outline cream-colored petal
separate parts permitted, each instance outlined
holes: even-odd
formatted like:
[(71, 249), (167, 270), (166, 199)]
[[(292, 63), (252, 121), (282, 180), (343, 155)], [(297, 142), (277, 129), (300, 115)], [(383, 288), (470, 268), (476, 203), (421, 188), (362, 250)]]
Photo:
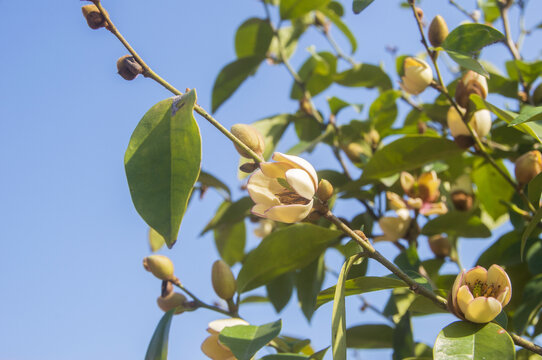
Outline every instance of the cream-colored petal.
[(294, 168), (292, 165), (286, 162), (260, 162), (260, 168), (265, 176), (272, 178), (285, 178), (285, 172), (290, 169)]
[(427, 206), (424, 205), (420, 210), (420, 214), (427, 216), (434, 215), (442, 215), (447, 213), (448, 211), (446, 204), (442, 202), (438, 202), (440, 203), (427, 204)]
[(306, 205), (298, 204), (286, 205), (282, 205), (274, 206), (265, 212), (265, 217), (271, 220), (287, 223), (293, 223), (298, 222), (306, 218), (310, 212), (312, 208), (313, 204), (313, 199)]
[(465, 282), (470, 285), (468, 286), (473, 286), (477, 282), (486, 283), (487, 279), (487, 270), (480, 266), (478, 266), (466, 272), (465, 277)]
[(305, 170), (310, 176), (313, 182), (314, 187), (316, 192), (318, 185), (318, 177), (316, 172), (313, 166), (309, 162), (302, 158), (297, 156), (284, 154), (276, 151), (273, 155), (273, 160), (281, 162), (286, 162), (292, 165), (293, 167)]
[(238, 318), (226, 318), (228, 319), (223, 319), (215, 320), (209, 323), (208, 326), (208, 331), (211, 333), (215, 333), (217, 334), (221, 332), (224, 328), (229, 327), (240, 325), (249, 325), (249, 323), (242, 319)]
[[(379, 225), (382, 230), (384, 234), (383, 237), (388, 241), (396, 241), (403, 237), (408, 229), (408, 224), (410, 223), (410, 219), (406, 220), (402, 218), (398, 217), (384, 217), (379, 220)], [(409, 211), (405, 209), (404, 209), (397, 210), (397, 214), (402, 213), (402, 210)]]
[(312, 199), (315, 193), (315, 189), (313, 185), (312, 180), (309, 174), (305, 170), (299, 169), (291, 169), (287, 170), (285, 174), (286, 180), (296, 193), (301, 196), (308, 200)]
[(414, 186), (416, 182), (415, 178), (409, 173), (407, 172), (401, 172), (400, 179), (400, 183), (402, 188), (405, 193), (409, 193), (412, 189)]
[(459, 306), (457, 304), (457, 293), (460, 287), (464, 285), (465, 284), (464, 280), (465, 270), (462, 270), (457, 276), (454, 282), (452, 289), (452, 298), (453, 306), (455, 307)]
[(270, 208), (273, 206), (277, 206), (276, 205), (260, 204), (255, 204), (251, 209), (251, 213), (257, 216), (266, 218), (265, 212)]
[(467, 310), (468, 305), (474, 300), (474, 298), (467, 285), (462, 285), (457, 292), (457, 306), (461, 311), (464, 315)]
[(447, 125), (450, 130), (451, 134), (454, 138), (463, 135), (470, 136), (470, 133), (462, 118), (462, 115), (466, 111), (460, 107), (462, 114), (457, 111), (455, 107), (451, 106), (447, 113)]
[(283, 188), (275, 179), (265, 176), (261, 170), (256, 170), (250, 177), (248, 181), (247, 188), (249, 194), (253, 201), (257, 204), (264, 204), (270, 206), (281, 204), (275, 194), (283, 190)]
[(410, 208), (415, 209), (421, 209), (423, 205), (423, 203), (422, 199), (417, 197), (415, 198), (410, 198), (410, 196), (407, 200), (407, 203)]
[(490, 111), (486, 109), (482, 109), (474, 113), (470, 122), (475, 131), (479, 135), (477, 136), (483, 137), (487, 135), (490, 131), (492, 123), (491, 119), (491, 115)]
[(508, 291), (505, 295), (502, 300), (503, 307), (507, 305), (510, 300), (511, 296), (511, 291), (512, 287), (511, 282), (507, 274), (503, 268), (500, 265), (492, 264), (488, 270), (487, 281), (488, 285), (492, 285), (496, 289), (497, 297), (503, 292)]
[(399, 209), (395, 211), (399, 218), (405, 222), (409, 222), (411, 218), (410, 216), (410, 212), (408, 209), (404, 208), (405, 209)]
[(206, 338), (202, 344), (201, 349), (204, 354), (210, 358), (214, 360), (225, 360), (230, 359), (233, 355), (231, 351), (219, 343), (218, 334), (213, 334)]
[(477, 297), (471, 302), (469, 304), (464, 314), (466, 319), (472, 322), (479, 323), (486, 323), (491, 321), (501, 312), (502, 308), (501, 303), (492, 297), (487, 298), (485, 297)]
[(389, 206), (391, 210), (396, 210), (404, 208), (406, 208), (406, 205), (403, 199), (397, 194), (393, 192), (387, 191), (386, 193), (386, 197), (388, 201)]

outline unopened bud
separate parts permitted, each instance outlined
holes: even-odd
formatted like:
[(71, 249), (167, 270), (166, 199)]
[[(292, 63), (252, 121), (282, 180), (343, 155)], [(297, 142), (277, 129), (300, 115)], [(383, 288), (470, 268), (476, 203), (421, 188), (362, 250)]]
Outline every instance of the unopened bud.
[[(265, 147), (265, 143), (263, 138), (259, 131), (253, 127), (249, 125), (245, 124), (236, 124), (231, 127), (231, 133), (236, 137), (243, 143), (258, 155), (262, 155), (264, 151)], [(247, 158), (251, 158), (251, 155), (246, 151), (234, 143), (236, 149), (240, 155)]]
[(463, 108), (467, 108), (469, 104), (469, 96), (472, 94), (476, 94), (485, 99), (488, 94), (488, 88), (487, 81), (485, 77), (473, 71), (469, 70), (462, 77), (457, 84), (455, 94), (455, 98), (458, 104)]
[(135, 59), (132, 55), (125, 55), (117, 60), (117, 64), (118, 74), (126, 80), (133, 80), (138, 75), (143, 73), (143, 69), (139, 63)]
[(165, 312), (175, 309), (175, 314), (180, 314), (186, 310), (187, 299), (182, 293), (172, 292), (166, 296), (161, 296), (157, 298), (157, 303), (160, 308)]
[(421, 120), (417, 122), (417, 129), (419, 134), (424, 134), (427, 130), (427, 125), (423, 120), (422, 122)]
[(371, 129), (368, 133), (364, 135), (364, 139), (368, 142), (373, 150), (375, 150), (377, 147), (380, 141), (380, 135), (377, 130), (373, 129)]
[(444, 41), (448, 35), (449, 31), (447, 25), (445, 21), (441, 15), (436, 15), (432, 21), (429, 27), (428, 36), (430, 43), (435, 47), (439, 47)]
[(212, 284), (216, 294), (221, 298), (225, 300), (229, 300), (233, 298), (236, 290), (236, 281), (234, 276), (229, 266), (222, 260), (218, 260), (213, 263), (212, 269)]
[[(457, 139), (458, 137), (463, 136), (471, 137), (469, 130), (463, 120), (462, 116), (465, 112), (464, 108), (460, 108), (461, 114), (457, 111), (455, 107), (451, 106), (447, 113), (447, 124), (453, 137)], [(470, 124), (479, 137), (483, 137), (487, 135), (491, 128), (491, 113), (486, 109), (482, 109), (472, 114), (469, 124)]]
[(515, 173), (516, 179), (520, 185), (524, 185), (528, 183), (542, 171), (542, 157), (539, 151), (534, 150), (524, 154), (518, 158), (515, 162)]
[(433, 75), (432, 70), (426, 62), (418, 58), (410, 57), (406, 57), (403, 62), (399, 75), (401, 76), (401, 81), (400, 85), (403, 90), (412, 95), (417, 95), (424, 91), (429, 86), (433, 80)]
[(480, 20), (481, 16), (481, 11), (476, 9), (477, 10), (473, 10), (470, 15), (471, 15), (472, 19), (476, 22), (478, 22)]
[(535, 106), (539, 106), (542, 105), (542, 84), (539, 84), (535, 90), (534, 91), (532, 97), (533, 102)]
[(320, 220), (321, 216), (320, 212), (313, 208), (311, 212), (309, 214), (305, 219), (305, 221), (312, 223), (314, 223)]
[(345, 146), (341, 147), (344, 152), (347, 156), (353, 163), (357, 163), (361, 162), (362, 155), (366, 154), (366, 151), (362, 145), (358, 143), (352, 142)]
[(143, 259), (143, 264), (144, 268), (158, 278), (162, 280), (175, 280), (174, 271), (174, 265), (168, 257), (161, 255), (151, 255)]
[(258, 165), (256, 163), (252, 162), (242, 164), (239, 168), (239, 170), (246, 173), (251, 173), (257, 169), (258, 167)]
[(322, 201), (325, 202), (330, 199), (333, 195), (334, 190), (332, 185), (329, 181), (325, 179), (321, 179), (318, 185), (318, 189), (316, 193), (317, 197)]
[(82, 11), (85, 18), (88, 24), (91, 29), (98, 29), (104, 27), (106, 27), (107, 23), (104, 16), (103, 16), (98, 8), (94, 4), (90, 4), (82, 7)]
[(460, 211), (468, 211), (472, 208), (473, 204), (473, 195), (469, 194), (462, 190), (455, 190), (451, 195), (451, 199), (453, 204), (455, 208), (456, 209)]
[(428, 241), (431, 250), (435, 256), (442, 258), (449, 256), (451, 252), (451, 245), (448, 238), (444, 237), (441, 235), (436, 235), (429, 237)]

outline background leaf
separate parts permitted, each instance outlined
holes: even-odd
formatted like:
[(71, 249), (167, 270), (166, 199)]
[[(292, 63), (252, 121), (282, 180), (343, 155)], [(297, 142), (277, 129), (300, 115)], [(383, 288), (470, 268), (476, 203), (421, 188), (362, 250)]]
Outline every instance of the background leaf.
[(156, 328), (154, 332), (150, 342), (145, 356), (145, 360), (167, 360), (168, 346), (168, 340), (170, 327), (172, 318), (175, 310), (174, 309), (167, 312), (163, 315)]
[(290, 19), (300, 17), (311, 11), (324, 7), (330, 0), (281, 0), (279, 8), (280, 14), (281, 19)]
[(393, 344), (393, 328), (387, 325), (381, 324), (364, 324), (349, 328), (346, 332), (347, 334), (347, 347), (352, 348), (365, 349), (369, 349), (392, 348)]
[(471, 213), (456, 211), (451, 211), (446, 214), (437, 217), (427, 222), (422, 229), (422, 235), (434, 235), (444, 233), (446, 233), (451, 236), (474, 238), (486, 238), (491, 236), (491, 232), (478, 216)]
[(232, 223), (228, 222), (214, 229), (214, 238), (216, 247), (223, 261), (227, 263), (230, 267), (237, 263), (242, 261), (244, 257), (244, 251), (246, 240), (246, 229), (244, 220), (238, 221), (240, 222)]
[(522, 335), (525, 331), (542, 306), (542, 275), (537, 275), (528, 282), (524, 289), (523, 293), (522, 302), (514, 313), (513, 320), (514, 330), (518, 335)]
[[(474, 183), (477, 189), (477, 197), (485, 211), (495, 220), (507, 213), (508, 209), (501, 201), (510, 201), (514, 193), (514, 189), (509, 184), (497, 171), (492, 165), (481, 160), (475, 162), (471, 176)], [(502, 161), (496, 160), (501, 170), (508, 174), (508, 172)]]
[(290, 299), (293, 292), (294, 283), (295, 277), (295, 273), (291, 272), (284, 274), (277, 277), (266, 285), (267, 294), (269, 299), (275, 310), (278, 313), (287, 305)]
[(273, 30), (269, 22), (263, 19), (255, 18), (251, 18), (240, 24), (235, 36), (235, 50), (238, 58), (253, 56), (265, 57), (271, 43), (273, 36)]
[(240, 325), (224, 328), (219, 335), (220, 342), (227, 346), (232, 352), (238, 360), (250, 360), (255, 353), (269, 342), (279, 335), (282, 326), (281, 319), (277, 321), (259, 326), (247, 325)]
[(357, 65), (347, 70), (337, 74), (335, 77), (335, 82), (341, 85), (349, 87), (356, 87), (379, 88), (380, 91), (392, 89), (392, 84), (390, 78), (382, 68), (378, 66), (370, 64), (357, 64)]
[(476, 23), (471, 23), (467, 24), (464, 24), (457, 27), (450, 32), (442, 44), (443, 49), (465, 54), (473, 54), (484, 47), (497, 42), (503, 39), (504, 35), (494, 28), (490, 26)]
[(325, 275), (325, 265), (323, 253), (314, 261), (300, 270), (297, 276), (296, 283), (298, 301), (302, 311), (307, 320), (310, 321), (316, 308), (316, 300), (321, 288)]
[(361, 13), (364, 9), (368, 7), (374, 0), (354, 0), (353, 3), (352, 8), (354, 13), (357, 14)]

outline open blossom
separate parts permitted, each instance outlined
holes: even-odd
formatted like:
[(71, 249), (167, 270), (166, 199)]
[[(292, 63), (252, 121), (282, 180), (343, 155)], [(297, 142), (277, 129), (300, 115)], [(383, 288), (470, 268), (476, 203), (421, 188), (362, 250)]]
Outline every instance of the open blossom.
[(491, 321), (501, 312), (503, 307), (507, 305), (510, 300), (512, 293), (511, 283), (508, 276), (502, 267), (494, 264), (487, 270), (480, 265), (468, 271), (463, 270), (457, 277), (452, 288), (452, 310), (460, 317), (475, 323), (486, 323)]
[(303, 220), (310, 212), (313, 206), (313, 199), (318, 187), (318, 178), (315, 170), (309, 162), (299, 157), (276, 152), (272, 155), (275, 162), (260, 162), (260, 167), (249, 179), (247, 187), (250, 196), (255, 203), (251, 210), (255, 215), (272, 220), (287, 223), (294, 223)]
[(437, 202), (440, 196), (439, 187), (441, 182), (435, 171), (432, 171), (423, 173), (417, 178), (406, 172), (402, 172), (400, 178), (400, 182), (404, 192), (408, 196), (407, 203), (410, 208), (417, 209), (422, 215), (445, 214), (448, 210), (444, 202)]
[(433, 80), (433, 75), (432, 70), (426, 62), (418, 58), (410, 57), (406, 57), (403, 63), (403, 74), (401, 74), (401, 81), (400, 85), (403, 90), (410, 94), (417, 95), (424, 91), (426, 87), (430, 85)]
[(233, 318), (229, 319), (222, 319), (213, 321), (208, 324), (208, 328), (207, 330), (211, 335), (205, 339), (201, 346), (203, 353), (213, 360), (234, 360), (236, 359), (230, 349), (224, 345), (219, 340), (219, 333), (225, 328), (240, 325), (250, 325), (245, 321), (238, 318)]

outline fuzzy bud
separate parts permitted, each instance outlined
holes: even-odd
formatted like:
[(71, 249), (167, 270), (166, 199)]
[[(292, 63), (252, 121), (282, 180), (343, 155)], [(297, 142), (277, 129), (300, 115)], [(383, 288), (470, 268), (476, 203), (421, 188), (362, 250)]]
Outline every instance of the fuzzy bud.
[(125, 55), (117, 60), (117, 64), (118, 74), (126, 80), (131, 80), (135, 79), (138, 75), (143, 73), (143, 69), (139, 63), (135, 59), (132, 55)]
[[(447, 114), (447, 123), (451, 133), (454, 138), (458, 138), (460, 136), (466, 136), (470, 138), (470, 133), (466, 125), (463, 120), (462, 116), (465, 112), (465, 110), (461, 108), (462, 114), (459, 114), (455, 107), (451, 106)], [(469, 123), (480, 138), (487, 135), (491, 128), (491, 113), (486, 108), (481, 110), (477, 111), (471, 116)]]
[(413, 95), (417, 95), (424, 91), (429, 86), (433, 80), (433, 72), (429, 65), (424, 61), (418, 58), (410, 57), (406, 57), (403, 62), (401, 71), (400, 72), (401, 80), (400, 87), (406, 92)]
[[(259, 131), (253, 127), (249, 125), (245, 124), (236, 124), (231, 127), (231, 133), (236, 137), (243, 143), (257, 154), (262, 155), (264, 151), (265, 147), (265, 143), (263, 138)], [(233, 144), (240, 155), (247, 158), (251, 158), (250, 154), (236, 144)]]
[(175, 314), (180, 314), (186, 310), (187, 299), (182, 293), (172, 292), (166, 296), (161, 296), (157, 298), (157, 303), (160, 308), (165, 312), (175, 309)]
[(449, 256), (451, 252), (451, 245), (448, 239), (449, 238), (444, 237), (440, 235), (434, 235), (436, 236), (431, 236), (428, 240), (430, 248), (434, 255), (438, 257), (443, 258)]
[(473, 204), (473, 195), (469, 194), (462, 190), (457, 190), (451, 193), (451, 199), (453, 204), (455, 208), (456, 209), (460, 211), (468, 211), (472, 208)]
[(162, 280), (170, 280), (172, 281), (176, 279), (174, 275), (174, 265), (168, 257), (161, 255), (152, 255), (143, 259), (143, 264), (144, 268), (158, 278)]
[(535, 90), (534, 91), (532, 97), (533, 102), (535, 106), (539, 106), (542, 105), (542, 84), (539, 84)]
[(445, 21), (441, 15), (436, 15), (432, 21), (429, 27), (428, 36), (430, 43), (435, 47), (439, 47), (444, 41), (448, 35), (449, 32), (448, 27)]
[(213, 263), (212, 269), (212, 284), (216, 294), (221, 298), (225, 300), (229, 300), (233, 298), (236, 290), (236, 281), (234, 276), (229, 267), (223, 260), (218, 260)]
[(488, 94), (488, 88), (487, 81), (485, 77), (473, 71), (469, 70), (462, 77), (457, 84), (455, 94), (455, 98), (458, 104), (463, 108), (467, 108), (469, 104), (469, 96), (472, 94), (476, 94), (485, 99)]
[(330, 199), (333, 195), (334, 190), (332, 185), (329, 181), (325, 179), (321, 179), (319, 183), (317, 192), (316, 193), (317, 197), (322, 201), (325, 202)]
[(308, 115), (313, 115), (313, 111), (311, 103), (309, 99), (305, 96), (303, 96), (299, 101), (299, 108), (301, 111), (302, 112)]
[(515, 162), (515, 173), (516, 179), (520, 185), (524, 185), (528, 183), (542, 171), (542, 157), (539, 151), (534, 150), (524, 154), (518, 158)]
[(90, 4), (82, 7), (82, 12), (88, 24), (91, 29), (98, 29), (104, 27), (106, 27), (107, 23), (104, 16), (100, 12), (98, 8), (94, 4)]

